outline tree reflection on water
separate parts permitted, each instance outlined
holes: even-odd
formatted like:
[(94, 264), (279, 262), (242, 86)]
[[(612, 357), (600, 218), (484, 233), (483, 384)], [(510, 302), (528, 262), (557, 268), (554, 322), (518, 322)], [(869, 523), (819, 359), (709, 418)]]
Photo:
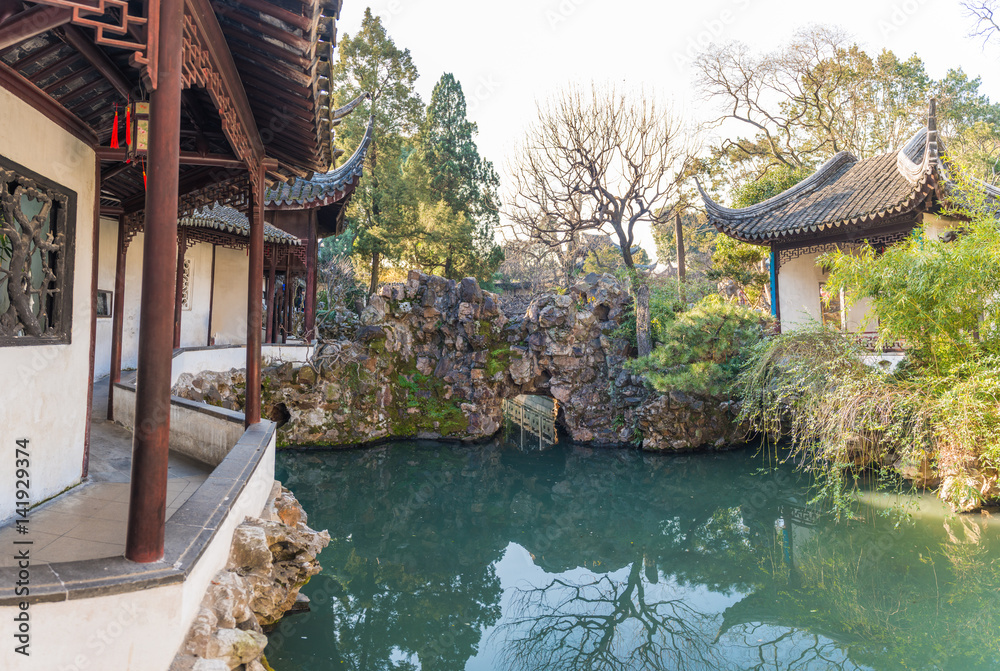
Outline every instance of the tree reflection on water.
[(710, 668), (711, 648), (703, 634), (714, 619), (698, 611), (683, 597), (647, 599), (640, 561), (631, 563), (624, 581), (606, 574), (583, 582), (556, 577), (543, 587), (515, 588), (511, 612), (497, 632), (505, 637), (503, 660), (506, 668), (513, 670), (605, 669), (609, 671), (664, 668), (687, 669), (690, 661), (698, 662), (697, 668)]
[(842, 669), (869, 668), (987, 669), (1000, 667), (997, 528), (973, 518), (926, 519), (898, 527), (865, 507), (865, 521), (836, 524), (810, 513), (806, 483), (790, 470), (764, 470), (751, 453), (674, 457), (566, 446), (526, 454), (497, 443), (470, 447), (435, 444), (406, 444), (360, 451), (280, 454), (278, 475), (302, 500), (314, 528), (329, 528), (333, 541), (320, 558), (325, 570), (303, 590), (313, 598), (313, 613), (288, 619), (267, 650), (271, 665), (284, 671), (415, 669), (553, 669)]

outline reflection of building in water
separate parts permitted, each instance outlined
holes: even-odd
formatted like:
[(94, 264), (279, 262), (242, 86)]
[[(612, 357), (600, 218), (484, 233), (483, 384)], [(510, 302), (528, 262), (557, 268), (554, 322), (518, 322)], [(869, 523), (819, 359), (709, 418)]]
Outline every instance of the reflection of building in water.
[(795, 566), (796, 546), (801, 548), (812, 535), (812, 530), (819, 522), (820, 512), (815, 509), (793, 504), (785, 504), (778, 507), (779, 516), (775, 524), (777, 531), (781, 534), (784, 559), (790, 572), (794, 572)]
[(516, 433), (508, 432), (508, 438), (517, 441), (520, 448), (531, 448), (544, 449), (557, 443), (558, 439), (555, 420), (558, 412), (558, 402), (552, 398), (528, 395), (520, 395), (512, 399), (503, 401), (502, 412), (508, 422), (520, 430)]

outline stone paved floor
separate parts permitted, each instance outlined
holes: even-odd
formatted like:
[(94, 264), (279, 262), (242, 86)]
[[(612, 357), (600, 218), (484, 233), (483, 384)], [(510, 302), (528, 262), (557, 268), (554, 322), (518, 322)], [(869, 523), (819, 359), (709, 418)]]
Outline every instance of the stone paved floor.
[[(91, 424), (91, 449), (89, 477), (83, 484), (31, 510), (28, 535), (19, 535), (12, 523), (0, 527), (0, 548), (12, 547), (11, 540), (33, 539), (32, 559), (39, 562), (60, 562), (123, 555), (126, 531), (131, 461), (131, 432), (106, 419), (108, 381), (98, 380), (94, 389), (94, 411)], [(171, 452), (168, 470), (167, 518), (174, 513), (198, 488), (211, 472), (211, 467)], [(13, 565), (16, 561), (4, 551), (0, 556), (0, 567)]]

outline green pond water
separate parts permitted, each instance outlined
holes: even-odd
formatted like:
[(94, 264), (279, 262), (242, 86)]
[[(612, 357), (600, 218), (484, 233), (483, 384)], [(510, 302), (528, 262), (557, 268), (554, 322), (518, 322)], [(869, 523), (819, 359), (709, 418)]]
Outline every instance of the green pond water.
[(540, 451), (502, 440), (477, 446), (408, 442), (364, 450), (279, 452), (278, 476), (301, 500), (313, 528), (329, 530), (333, 542), (319, 557), (324, 568), (302, 591), (312, 599), (311, 613), (288, 617), (270, 636), (267, 659), (275, 671), (374, 670), (859, 669), (1000, 669), (1000, 527), (989, 516), (954, 516), (928, 495), (905, 497), (912, 519), (897, 526), (882, 513), (900, 501), (877, 495), (862, 496), (856, 521), (835, 522), (809, 506), (809, 481), (789, 467), (771, 468), (754, 450), (678, 457), (559, 444)]

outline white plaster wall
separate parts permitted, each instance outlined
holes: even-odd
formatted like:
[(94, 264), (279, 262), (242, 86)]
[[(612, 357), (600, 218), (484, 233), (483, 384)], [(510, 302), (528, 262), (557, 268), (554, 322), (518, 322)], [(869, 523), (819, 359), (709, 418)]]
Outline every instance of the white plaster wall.
[(215, 302), (211, 329), (217, 345), (238, 344), (246, 344), (246, 326), (249, 261), (246, 250), (237, 250), (219, 247), (217, 251), (215, 285)]
[(182, 310), (181, 333), (181, 346), (185, 347), (208, 346), (211, 278), (212, 245), (204, 243), (198, 243), (186, 251), (186, 259), (191, 260), (191, 310)]
[[(90, 330), (93, 305), (91, 291), (94, 219), (96, 157), (92, 149), (44, 117), (4, 88), (0, 87), (0, 154), (76, 192), (77, 202), (71, 343), (67, 345), (0, 347), (0, 444), (9, 458), (0, 459), (0, 492), (13, 493), (15, 485), (15, 464), (11, 449), (16, 439), (28, 438), (31, 447), (30, 492), (32, 502), (39, 502), (80, 481), (88, 411), (87, 404), (89, 372)], [(14, 514), (14, 496), (1, 496), (0, 501), (0, 521)]]
[(923, 214), (923, 222), (925, 234), (928, 239), (938, 239), (943, 233), (961, 228), (964, 224), (960, 221), (953, 218), (940, 216), (929, 213)]
[(819, 284), (825, 280), (825, 275), (816, 262), (819, 252), (800, 256), (780, 265), (778, 273), (779, 299), (781, 324), (783, 329), (792, 329), (812, 323), (821, 321)]
[[(275, 440), (273, 434), (268, 449), (241, 494), (233, 504), (229, 514), (183, 583), (122, 594), (77, 600), (33, 604), (30, 610), (32, 626), (32, 657), (10, 654), (11, 645), (7, 641), (2, 656), (5, 671), (78, 671), (98, 669), (121, 671), (167, 671), (195, 617), (212, 578), (226, 565), (235, 528), (248, 516), (260, 516), (273, 485)], [(9, 622), (14, 612), (12, 608), (2, 608), (0, 618)]]
[(262, 361), (264, 365), (274, 365), (282, 363), (304, 364), (308, 361), (312, 354), (314, 348), (312, 345), (306, 346), (296, 346), (272, 344), (273, 345), (262, 345)]
[[(112, 301), (115, 285), (115, 272), (117, 245), (118, 221), (106, 218), (100, 218), (100, 227), (98, 285), (99, 290), (112, 292)], [(113, 317), (98, 317), (97, 324), (95, 359), (95, 379), (108, 375), (110, 370), (111, 352), (111, 342), (113, 327)]]
[[(212, 244), (197, 243), (186, 251), (186, 259), (191, 260), (191, 309), (183, 311), (181, 325), (181, 347), (202, 347), (208, 345), (212, 256)], [(144, 236), (141, 232), (131, 240), (126, 257), (126, 275), (122, 362), (123, 369), (135, 369), (137, 364)], [(117, 247), (117, 222), (102, 221), (102, 232), (100, 266), (100, 289), (113, 290)], [(228, 295), (216, 293), (213, 310), (224, 310), (226, 316), (214, 320), (217, 325), (225, 324), (224, 331), (245, 334), (245, 315), (246, 289), (244, 285), (241, 300), (243, 313), (238, 315), (225, 304), (237, 300)], [(98, 322), (98, 376), (109, 374), (112, 333), (111, 318)], [(243, 282), (245, 286), (247, 265), (244, 251), (228, 250), (220, 247), (217, 253), (221, 257), (227, 252), (233, 253), (237, 260), (243, 258)], [(215, 289), (219, 292), (219, 281)]]
[(847, 327), (849, 332), (872, 332), (877, 330), (878, 323), (872, 308), (872, 301), (868, 298), (863, 298), (853, 305), (847, 310)]
[[(141, 297), (141, 287), (142, 279), (144, 234), (138, 233), (130, 241), (126, 254), (126, 264), (123, 321), (122, 346), (122, 368), (134, 370), (137, 366), (137, 361), (139, 334), (139, 309)], [(106, 344), (102, 343), (102, 347), (106, 346), (110, 353), (111, 339), (110, 333)]]

